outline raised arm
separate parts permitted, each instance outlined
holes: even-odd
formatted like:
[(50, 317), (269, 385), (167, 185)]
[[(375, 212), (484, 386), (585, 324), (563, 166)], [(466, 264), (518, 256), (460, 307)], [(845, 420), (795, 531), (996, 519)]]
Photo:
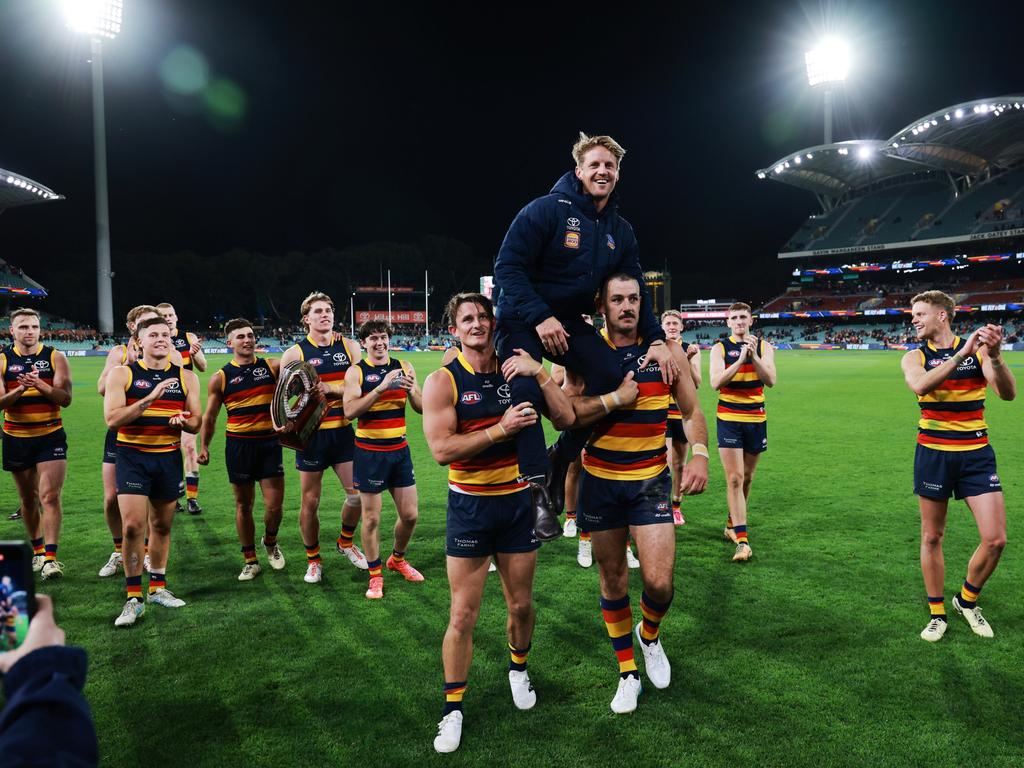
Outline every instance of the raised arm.
[(408, 400), (413, 409), (418, 413), (423, 414), (422, 392), (419, 387), (417, 382), (415, 370), (412, 364), (407, 361), (402, 361), (401, 364), (405, 375), (401, 382), (401, 387), (407, 391)]
[(919, 350), (913, 350), (904, 355), (901, 361), (901, 365), (908, 387), (916, 394), (920, 396), (928, 394), (933, 391), (945, 381), (968, 356), (974, 355), (977, 351), (979, 343), (978, 337), (979, 331), (974, 331), (960, 350), (939, 365), (926, 372), (923, 363), (923, 353)]
[(776, 384), (775, 352), (774, 347), (764, 339), (760, 340), (761, 354), (757, 354), (758, 340), (754, 336), (749, 341), (749, 348), (748, 357), (755, 369), (759, 378), (766, 387), (772, 387)]
[(186, 331), (186, 338), (190, 345), (190, 356), (195, 369), (201, 372), (205, 372), (207, 368), (207, 363), (202, 346), (202, 340), (192, 333)]
[(55, 351), (51, 358), (54, 371), (53, 385), (49, 384), (41, 378), (37, 370), (33, 368), (30, 372), (23, 374), (18, 377), (19, 384), (27, 388), (35, 388), (43, 398), (61, 407), (66, 407), (70, 405), (72, 397), (71, 392), (72, 386), (69, 367), (65, 355), (59, 351)]
[(639, 388), (632, 372), (627, 373), (618, 388), (611, 392), (597, 396), (583, 396), (584, 382), (578, 375), (567, 369), (565, 383), (563, 389), (570, 397), (576, 420), (574, 427), (589, 426), (613, 411), (632, 404), (638, 396)]
[[(8, 390), (1, 374), (0, 377), (0, 411), (19, 399), (27, 387), (19, 384)], [(6, 355), (0, 352), (0, 372), (6, 372), (7, 362)]]
[(746, 362), (750, 349), (744, 345), (737, 360), (726, 368), (724, 357), (724, 347), (721, 343), (717, 343), (711, 348), (709, 370), (711, 386), (716, 390), (729, 383), (738, 372), (740, 367)]
[(171, 424), (180, 424), (182, 430), (194, 434), (199, 432), (202, 420), (201, 402), (198, 377), (193, 371), (183, 370), (182, 377), (187, 390), (186, 395), (186, 404), (181, 414), (171, 418)]
[(983, 374), (998, 396), (1005, 401), (1011, 401), (1015, 399), (1016, 393), (1016, 382), (1013, 373), (1005, 363), (1001, 353), (1001, 347), (1003, 336), (1002, 326), (989, 324), (979, 330), (979, 341), (984, 345), (983, 350), (979, 349), (979, 357), (982, 363)]
[(208, 384), (207, 402), (200, 432), (200, 449), (197, 456), (198, 463), (206, 466), (209, 462), (209, 447), (215, 433), (216, 423), (223, 401), (224, 371), (217, 371), (210, 378)]

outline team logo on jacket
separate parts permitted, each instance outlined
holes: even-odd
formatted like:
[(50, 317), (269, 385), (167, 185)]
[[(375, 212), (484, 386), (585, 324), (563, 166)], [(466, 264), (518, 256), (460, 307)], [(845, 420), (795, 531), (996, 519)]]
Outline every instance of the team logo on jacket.
[(564, 244), (566, 248), (579, 249), (580, 245), (580, 233), (573, 231), (567, 231), (565, 235), (565, 240)]
[(616, 246), (613, 236), (609, 233), (606, 237), (607, 237), (607, 245), (610, 250), (615, 250)]
[(483, 396), (481, 393), (474, 391), (467, 391), (462, 394), (460, 398), (460, 403), (467, 405), (472, 405), (477, 404), (483, 401)]
[(575, 231), (579, 231), (581, 222), (579, 218), (573, 217), (569, 217), (567, 220), (567, 225), (569, 230)]

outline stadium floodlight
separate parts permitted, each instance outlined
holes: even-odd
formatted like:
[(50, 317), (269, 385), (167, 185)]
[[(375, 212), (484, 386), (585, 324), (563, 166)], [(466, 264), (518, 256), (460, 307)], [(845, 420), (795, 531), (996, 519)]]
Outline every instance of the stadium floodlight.
[(850, 65), (849, 46), (837, 37), (826, 37), (812, 50), (805, 52), (805, 63), (808, 82), (811, 87), (823, 86), (825, 111), (824, 120), (824, 144), (832, 144), (832, 90), (835, 84), (844, 82), (848, 76)]
[(962, 118), (964, 114), (963, 109), (959, 109), (955, 110), (954, 116), (958, 119)]
[(67, 26), (77, 33), (87, 35), (91, 38), (91, 51), (95, 190), (96, 204), (97, 271), (98, 328), (101, 333), (112, 334), (114, 328), (113, 324), (109, 212), (107, 182), (104, 99), (103, 88), (102, 38), (113, 40), (121, 31), (124, 0), (61, 0)]
[(869, 159), (872, 153), (872, 149), (868, 146), (861, 146), (858, 151), (858, 157), (862, 160)]
[(62, 0), (61, 4), (67, 24), (76, 33), (88, 35), (92, 37), (104, 37), (113, 40), (121, 31), (123, 12), (123, 0)]

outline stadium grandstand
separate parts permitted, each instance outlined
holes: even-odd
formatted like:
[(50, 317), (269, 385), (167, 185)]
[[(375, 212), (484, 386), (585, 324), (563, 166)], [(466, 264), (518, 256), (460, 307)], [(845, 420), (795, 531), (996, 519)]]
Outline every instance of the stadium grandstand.
[[(757, 178), (789, 184), (814, 194), (818, 207), (778, 251), (779, 259), (794, 260), (788, 268), (793, 279), (786, 291), (765, 303), (758, 312), (762, 333), (782, 343), (903, 348), (912, 341), (908, 320), (911, 298), (921, 290), (940, 289), (953, 296), (958, 305), (958, 327), (965, 332), (981, 322), (1002, 322), (1008, 329), (1008, 341), (1020, 343), (1024, 292), (1024, 94), (963, 102), (919, 118), (886, 140), (851, 140), (808, 148), (789, 154), (757, 172)], [(687, 335), (725, 333), (724, 324), (710, 331), (687, 328)]]
[[(65, 199), (45, 186), (23, 175), (0, 168), (0, 215), (8, 209)], [(11, 301), (45, 298), (47, 294), (45, 288), (26, 274), (22, 268), (4, 259), (0, 259), (0, 309), (5, 315), (8, 311)]]

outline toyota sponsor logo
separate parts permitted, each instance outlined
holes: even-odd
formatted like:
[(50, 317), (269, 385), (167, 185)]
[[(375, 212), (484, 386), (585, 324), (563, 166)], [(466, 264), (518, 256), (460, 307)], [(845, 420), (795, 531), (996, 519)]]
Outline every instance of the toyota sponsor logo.
[(269, 370), (266, 368), (261, 366), (253, 369), (253, 375), (255, 379), (261, 379), (268, 378), (270, 375)]
[(483, 397), (482, 393), (474, 391), (467, 391), (462, 394), (460, 398), (460, 402), (465, 405), (472, 405), (480, 403), (483, 401)]
[(44, 360), (37, 360), (31, 365), (38, 371), (45, 371), (50, 370), (50, 365), (48, 361)]
[(567, 220), (567, 225), (570, 230), (578, 231), (580, 227), (581, 221), (576, 217), (569, 217)]
[(506, 399), (511, 397), (510, 389), (510, 385), (506, 383), (499, 386), (497, 390), (497, 393), (500, 398)]
[(344, 365), (348, 364), (349, 360), (346, 354), (342, 352), (338, 352), (333, 354), (332, 358), (335, 365)]

